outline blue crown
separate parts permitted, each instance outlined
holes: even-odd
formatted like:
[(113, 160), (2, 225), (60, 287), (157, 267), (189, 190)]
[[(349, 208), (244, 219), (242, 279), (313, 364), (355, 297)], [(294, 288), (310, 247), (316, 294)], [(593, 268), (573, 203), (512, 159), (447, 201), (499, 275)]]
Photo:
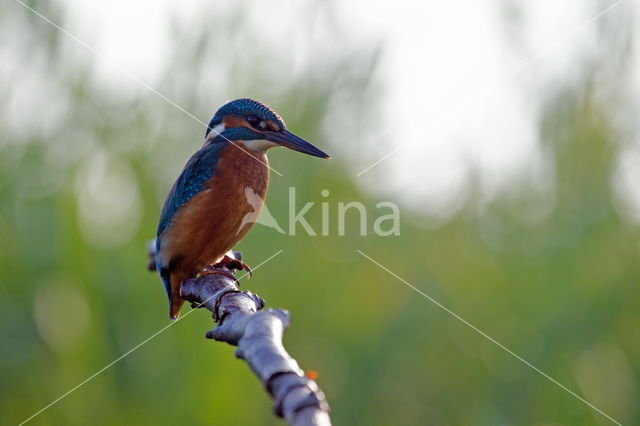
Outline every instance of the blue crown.
[(267, 106), (257, 101), (247, 98), (243, 98), (231, 101), (230, 101), (223, 105), (216, 113), (211, 120), (206, 130), (205, 139), (209, 133), (216, 125), (220, 124), (225, 116), (232, 115), (246, 116), (251, 115), (255, 115), (259, 119), (265, 121), (271, 121), (277, 124), (281, 128), (285, 128), (285, 124), (281, 117), (277, 113)]

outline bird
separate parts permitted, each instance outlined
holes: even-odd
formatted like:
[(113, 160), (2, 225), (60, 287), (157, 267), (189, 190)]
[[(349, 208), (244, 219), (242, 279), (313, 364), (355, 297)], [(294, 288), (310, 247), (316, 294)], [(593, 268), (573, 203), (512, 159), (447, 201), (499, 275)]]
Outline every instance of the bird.
[[(283, 147), (320, 158), (331, 158), (328, 154), (288, 130), (283, 120), (274, 110), (262, 103), (248, 98), (229, 101), (219, 108), (207, 126), (203, 145), (188, 161), (169, 192), (162, 209), (157, 230), (156, 245), (156, 268), (168, 294), (170, 319), (178, 319), (184, 301), (180, 295), (180, 287), (187, 279), (210, 273), (226, 273), (219, 267), (239, 262), (229, 252), (247, 233), (255, 222), (246, 218), (258, 216), (264, 204), (268, 188), (270, 169), (266, 153), (270, 148)], [(241, 266), (250, 271), (242, 261)]]

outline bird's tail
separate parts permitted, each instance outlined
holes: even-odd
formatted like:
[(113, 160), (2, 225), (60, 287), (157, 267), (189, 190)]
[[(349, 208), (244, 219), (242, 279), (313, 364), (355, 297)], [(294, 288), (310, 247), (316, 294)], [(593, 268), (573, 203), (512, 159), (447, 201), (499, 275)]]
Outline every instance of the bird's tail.
[[(170, 297), (170, 319), (175, 320), (179, 318), (181, 308), (184, 303), (184, 301), (180, 296), (179, 294), (175, 294)], [(179, 291), (179, 286), (178, 288), (178, 293)]]
[(178, 318), (180, 314), (180, 310), (184, 302), (179, 293), (180, 291), (180, 283), (175, 283), (172, 286), (172, 281), (176, 281), (176, 276), (170, 272), (168, 268), (158, 265), (158, 270), (168, 296), (169, 301), (170, 315), (169, 314), (170, 319), (174, 320)]

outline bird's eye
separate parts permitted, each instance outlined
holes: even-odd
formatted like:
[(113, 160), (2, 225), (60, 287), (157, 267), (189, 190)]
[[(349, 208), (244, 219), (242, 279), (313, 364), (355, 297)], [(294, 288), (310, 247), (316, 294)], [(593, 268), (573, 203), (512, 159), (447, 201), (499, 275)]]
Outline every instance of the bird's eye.
[(253, 115), (249, 115), (246, 119), (249, 124), (253, 127), (257, 129), (263, 130), (267, 129), (267, 125), (265, 121), (259, 119), (257, 116)]
[(257, 116), (253, 115), (249, 115), (246, 119), (249, 124), (253, 127), (257, 127), (256, 128), (259, 126), (260, 120)]

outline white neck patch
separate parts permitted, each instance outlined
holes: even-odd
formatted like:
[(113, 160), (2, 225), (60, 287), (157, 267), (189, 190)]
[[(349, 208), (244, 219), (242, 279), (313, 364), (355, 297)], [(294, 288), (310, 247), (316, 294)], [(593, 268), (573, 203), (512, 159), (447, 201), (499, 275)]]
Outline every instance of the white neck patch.
[(206, 140), (211, 140), (223, 133), (226, 128), (224, 122), (221, 122), (221, 123), (213, 127), (207, 136)]

